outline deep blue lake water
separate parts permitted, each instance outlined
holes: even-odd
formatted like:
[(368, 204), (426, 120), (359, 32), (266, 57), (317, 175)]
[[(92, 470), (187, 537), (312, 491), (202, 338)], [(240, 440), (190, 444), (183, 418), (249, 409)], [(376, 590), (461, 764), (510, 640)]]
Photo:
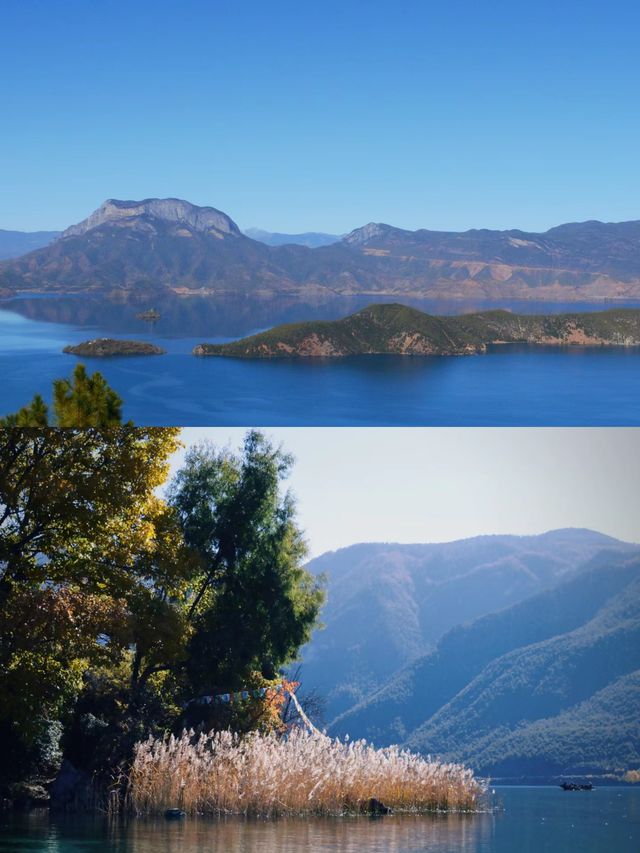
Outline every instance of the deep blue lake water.
[(178, 823), (138, 819), (122, 822), (77, 817), (57, 818), (42, 812), (21, 816), (0, 813), (0, 853), (71, 853), (109, 851), (120, 853), (203, 853), (207, 851), (233, 851), (237, 853), (297, 853), (301, 851), (329, 853), (334, 850), (373, 853), (546, 853), (634, 853), (640, 850), (640, 791), (626, 788), (600, 788), (590, 792), (562, 792), (557, 787), (496, 788), (496, 800), (502, 803), (503, 809), (491, 814), (469, 815), (395, 816), (380, 818), (293, 819), (269, 821), (186, 819)]
[[(157, 342), (169, 351), (165, 356), (100, 359), (82, 359), (90, 370), (100, 370), (125, 401), (124, 416), (140, 425), (326, 425), (640, 425), (640, 348), (572, 348), (511, 346), (497, 347), (485, 355), (465, 357), (412, 357), (368, 356), (339, 359), (242, 360), (193, 357), (190, 350), (199, 342), (231, 339), (220, 334), (189, 334), (166, 323), (152, 327), (140, 321), (125, 333), (114, 333), (112, 317), (100, 326), (98, 308), (78, 319), (74, 312), (66, 312), (71, 322), (47, 322), (0, 309), (0, 415), (17, 410), (37, 392), (49, 400), (52, 380), (70, 374), (78, 358), (61, 353), (64, 345), (100, 336), (129, 337)], [(45, 300), (49, 309), (55, 300)]]

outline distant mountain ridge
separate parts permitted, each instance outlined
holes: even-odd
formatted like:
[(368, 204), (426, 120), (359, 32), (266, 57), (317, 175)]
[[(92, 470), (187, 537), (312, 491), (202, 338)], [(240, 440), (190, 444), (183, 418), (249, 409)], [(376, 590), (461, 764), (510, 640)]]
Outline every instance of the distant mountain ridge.
[(365, 251), (379, 251), (391, 256), (400, 251), (410, 251), (415, 257), (436, 258), (447, 261), (459, 261), (463, 256), (466, 261), (512, 265), (528, 264), (534, 267), (561, 270), (568, 269), (637, 275), (640, 246), (640, 220), (617, 223), (607, 223), (594, 220), (580, 223), (567, 223), (539, 233), (517, 230), (495, 231), (487, 229), (473, 229), (463, 232), (442, 232), (423, 229), (409, 231), (380, 223), (371, 223), (344, 236), (344, 243), (360, 247)]
[(272, 246), (277, 246), (291, 244), (302, 245), (311, 248), (315, 248), (335, 243), (342, 239), (341, 236), (329, 234), (321, 232), (307, 232), (295, 234), (287, 234), (274, 232), (270, 232), (256, 228), (249, 228), (244, 231), (245, 235), (253, 239)]
[(29, 252), (46, 246), (59, 237), (61, 232), (57, 231), (46, 231), (26, 232), (0, 229), (0, 260), (15, 258)]
[(640, 717), (637, 712), (640, 689), (640, 548), (586, 531), (561, 529), (539, 537), (486, 537), (438, 546), (361, 545), (324, 555), (309, 564), (313, 572), (328, 572), (329, 597), (323, 615), (326, 626), (303, 652), (303, 684), (318, 689), (328, 697), (328, 721), (337, 708), (345, 708), (329, 726), (330, 734), (366, 737), (379, 745), (401, 743), (420, 751), (466, 762), (482, 774), (512, 779), (583, 773), (622, 775), (626, 770), (640, 767)]
[(408, 231), (373, 222), (335, 242), (311, 248), (305, 245), (268, 245), (242, 234), (230, 216), (212, 207), (199, 207), (179, 199), (147, 199), (135, 202), (110, 199), (82, 222), (67, 228), (55, 242), (21, 257), (0, 263), (0, 287), (7, 295), (16, 290), (98, 292), (110, 296), (171, 290), (183, 295), (241, 293), (260, 295), (293, 294), (305, 298), (384, 294), (410, 297), (487, 300), (514, 299), (574, 300), (640, 298), (640, 221), (617, 223), (586, 222), (562, 225), (540, 234), (517, 231), (470, 230), (466, 232)]
[(321, 616), (326, 628), (317, 632), (302, 654), (305, 682), (318, 688), (327, 700), (326, 719), (328, 723), (373, 691), (398, 669), (433, 646), (452, 627), (519, 602), (568, 576), (602, 550), (615, 549), (624, 553), (635, 548), (597, 533), (583, 530), (560, 530), (537, 536), (486, 536), (440, 544), (411, 545), (376, 543), (355, 545), (322, 555), (307, 564), (312, 573), (328, 575), (328, 599)]

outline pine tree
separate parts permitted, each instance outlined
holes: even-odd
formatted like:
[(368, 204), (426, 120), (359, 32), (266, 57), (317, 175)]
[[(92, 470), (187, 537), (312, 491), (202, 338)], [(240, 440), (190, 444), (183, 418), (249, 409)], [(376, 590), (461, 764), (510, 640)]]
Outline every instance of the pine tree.
[(49, 409), (40, 395), (35, 395), (31, 403), (15, 413), (0, 419), (0, 427), (25, 427), (40, 428), (50, 426), (69, 428), (110, 428), (118, 426), (122, 423), (122, 400), (108, 384), (102, 374), (96, 372), (89, 377), (84, 364), (77, 364), (71, 379), (58, 379), (53, 382), (53, 422), (49, 421)]

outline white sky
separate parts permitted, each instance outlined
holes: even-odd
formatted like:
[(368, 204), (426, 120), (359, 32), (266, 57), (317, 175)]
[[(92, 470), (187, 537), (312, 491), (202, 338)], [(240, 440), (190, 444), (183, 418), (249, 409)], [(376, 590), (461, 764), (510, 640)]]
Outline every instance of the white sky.
[[(640, 429), (498, 428), (267, 428), (263, 431), (295, 456), (296, 461), (288, 484), (298, 500), (298, 520), (305, 531), (312, 556), (360, 541), (437, 542), (488, 533), (530, 534), (562, 527), (587, 527), (629, 541), (640, 542)], [(217, 444), (239, 448), (246, 430), (239, 428), (184, 428), (181, 440), (187, 445), (207, 438)], [(185, 450), (175, 455), (172, 468), (178, 469)]]

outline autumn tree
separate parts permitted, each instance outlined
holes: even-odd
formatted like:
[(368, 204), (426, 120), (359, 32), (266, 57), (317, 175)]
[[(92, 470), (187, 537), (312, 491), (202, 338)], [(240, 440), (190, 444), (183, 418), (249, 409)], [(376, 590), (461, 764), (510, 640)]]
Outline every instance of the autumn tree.
[[(88, 668), (115, 664), (126, 656), (136, 632), (146, 632), (136, 615), (150, 605), (144, 602), (161, 597), (155, 582), (155, 567), (171, 563), (178, 576), (184, 563), (174, 558), (183, 541), (172, 512), (154, 493), (167, 477), (169, 457), (178, 444), (178, 430), (121, 428), (117, 430), (8, 429), (0, 432), (0, 746), (15, 760), (3, 762), (3, 769), (16, 771), (27, 764), (50, 724), (63, 718), (82, 685)], [(162, 641), (157, 635), (148, 645), (149, 652)]]
[[(8, 429), (0, 432), (0, 749), (4, 750), (0, 783), (60, 760), (60, 745), (72, 762), (93, 772), (112, 768), (127, 759), (137, 739), (208, 719), (187, 701), (206, 693), (274, 684), (280, 667), (293, 660), (315, 626), (323, 597), (321, 583), (304, 569), (305, 543), (295, 520), (295, 501), (281, 488), (293, 460), (256, 431), (249, 432), (239, 455), (206, 444), (190, 449), (164, 500), (157, 492), (167, 478), (169, 458), (178, 446), (178, 429)], [(270, 693), (264, 700), (227, 707), (211, 724), (230, 725), (239, 730), (279, 725), (284, 696)]]

